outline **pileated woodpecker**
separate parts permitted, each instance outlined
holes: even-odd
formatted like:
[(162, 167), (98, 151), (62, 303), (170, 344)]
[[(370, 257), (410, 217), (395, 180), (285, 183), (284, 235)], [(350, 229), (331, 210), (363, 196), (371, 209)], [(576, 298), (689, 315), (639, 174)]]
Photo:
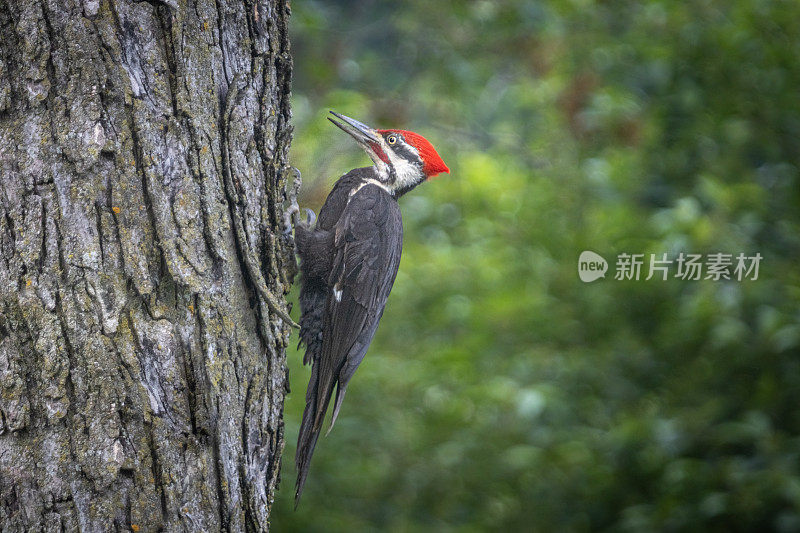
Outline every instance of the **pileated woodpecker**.
[[(365, 355), (375, 333), (399, 266), (402, 244), (402, 221), (397, 199), (430, 177), (449, 170), (431, 144), (419, 134), (402, 130), (375, 130), (353, 119), (331, 111), (338, 120), (328, 117), (331, 122), (353, 137), (374, 162), (373, 166), (353, 169), (338, 180), (324, 203), (315, 226), (313, 211), (307, 210), (307, 220), (295, 223), (295, 244), (301, 261), (300, 320), (300, 341), (306, 348), (303, 364), (313, 364), (306, 396), (306, 405), (298, 438), (296, 457), (297, 477), (295, 503), (299, 502), (315, 446), (335, 387), (336, 395), (330, 427), (335, 423), (348, 384)], [(290, 215), (297, 211), (296, 202)]]

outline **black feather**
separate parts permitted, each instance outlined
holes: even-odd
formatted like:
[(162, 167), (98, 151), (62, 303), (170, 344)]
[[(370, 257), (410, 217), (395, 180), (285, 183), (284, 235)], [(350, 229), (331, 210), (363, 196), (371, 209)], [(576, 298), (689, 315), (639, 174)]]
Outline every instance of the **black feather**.
[(298, 440), (296, 462), (297, 470), (296, 503), (300, 498), (312, 456), (335, 387), (337, 391), (331, 427), (335, 421), (349, 382), (364, 357), (376, 330), (399, 266), (402, 244), (402, 221), (399, 207), (394, 197), (380, 186), (365, 181), (377, 179), (374, 167), (352, 170), (337, 182), (322, 208), (316, 229), (303, 228), (298, 235), (298, 252), (301, 258), (301, 342), (306, 345), (305, 364), (312, 363), (312, 371), (306, 396), (306, 404)]

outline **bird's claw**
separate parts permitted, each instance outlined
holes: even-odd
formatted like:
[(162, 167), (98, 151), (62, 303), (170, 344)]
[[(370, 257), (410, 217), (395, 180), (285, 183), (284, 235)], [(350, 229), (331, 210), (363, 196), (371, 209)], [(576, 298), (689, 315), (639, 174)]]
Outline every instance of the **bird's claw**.
[(283, 233), (286, 235), (290, 235), (294, 226), (297, 222), (297, 216), (299, 213), (300, 209), (296, 199), (292, 199), (288, 208), (284, 212), (284, 217), (283, 221), (284, 227)]
[(287, 199), (289, 203), (288, 207), (284, 211), (283, 219), (284, 231), (284, 235), (289, 235), (291, 232), (293, 227), (298, 221), (298, 215), (300, 211), (299, 205), (297, 201), (297, 196), (300, 190), (302, 183), (300, 171), (293, 167), (288, 168), (294, 173), (294, 179), (291, 187), (287, 193)]
[(310, 208), (305, 208), (306, 217), (306, 221), (305, 221), (308, 226), (312, 226), (315, 224), (316, 220), (316, 215), (313, 210), (309, 209)]

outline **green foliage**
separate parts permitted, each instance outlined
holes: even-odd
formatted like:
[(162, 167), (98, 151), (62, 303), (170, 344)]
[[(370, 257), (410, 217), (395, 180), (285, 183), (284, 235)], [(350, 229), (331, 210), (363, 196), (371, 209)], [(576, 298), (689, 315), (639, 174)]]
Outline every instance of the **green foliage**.
[[(330, 108), (376, 125), (413, 129), (428, 136), (452, 170), (402, 199), (406, 236), (400, 272), (375, 341), (351, 385), (335, 431), (321, 439), (300, 509), (292, 513), (293, 457), (307, 375), (299, 353), (289, 353), (293, 391), (286, 405), (287, 449), (273, 523), (278, 531), (687, 530), (800, 530), (800, 188), (798, 178), (800, 146), (800, 3), (784, 1), (602, 2), (376, 2), (301, 3), (294, 6), (295, 124), (293, 159), (307, 180), (304, 204), (317, 209), (338, 174), (368, 162), (352, 142), (323, 120)], [(589, 248), (613, 262), (618, 253), (761, 253), (764, 258), (757, 281), (613, 280), (613, 267), (605, 279), (586, 285), (577, 278), (577, 255)]]

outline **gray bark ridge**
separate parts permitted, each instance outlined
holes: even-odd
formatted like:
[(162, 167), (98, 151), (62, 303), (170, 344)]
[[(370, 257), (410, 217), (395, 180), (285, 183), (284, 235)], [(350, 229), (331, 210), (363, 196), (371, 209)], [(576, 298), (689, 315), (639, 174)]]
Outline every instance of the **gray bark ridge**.
[(286, 167), (291, 136), (289, 99), (291, 70), (287, 29), (289, 10), (285, 1), (243, 0), (0, 0), (0, 411), (0, 531), (266, 531), (283, 449), (283, 400), (288, 388), (284, 355), (291, 324), (284, 301), (296, 269), (291, 238), (281, 233)]

